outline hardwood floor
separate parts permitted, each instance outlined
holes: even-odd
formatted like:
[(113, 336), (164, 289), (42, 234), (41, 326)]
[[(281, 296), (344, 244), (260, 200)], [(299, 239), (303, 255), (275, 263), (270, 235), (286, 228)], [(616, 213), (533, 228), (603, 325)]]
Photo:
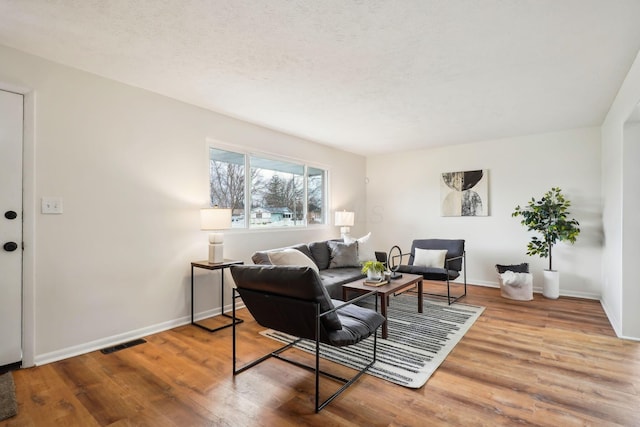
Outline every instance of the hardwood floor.
[[(366, 375), (317, 415), (313, 411), (313, 379), (311, 373), (274, 359), (269, 360), (235, 377), (231, 373), (231, 329), (210, 333), (189, 325), (146, 337), (147, 343), (106, 355), (96, 352), (34, 368), (14, 372), (19, 408), (19, 416), (0, 422), (0, 426), (208, 426), (332, 426), (539, 425), (543, 426), (608, 425), (640, 426), (640, 343), (617, 339), (598, 301), (569, 298), (547, 300), (537, 293), (533, 302), (519, 302), (502, 299), (497, 289), (471, 286), (464, 303), (486, 306), (485, 311), (426, 384), (419, 390), (407, 389)], [(245, 361), (277, 347), (277, 343), (257, 335), (262, 328), (253, 321), (247, 321), (240, 326), (242, 356)], [(335, 388), (335, 383), (324, 379), (321, 390), (325, 395)], [(251, 319), (245, 310), (239, 316)]]

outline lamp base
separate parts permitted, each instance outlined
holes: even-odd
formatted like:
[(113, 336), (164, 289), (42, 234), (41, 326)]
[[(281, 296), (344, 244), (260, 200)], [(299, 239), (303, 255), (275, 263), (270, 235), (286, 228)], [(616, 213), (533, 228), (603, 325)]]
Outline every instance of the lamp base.
[(340, 228), (341, 236), (341, 237), (344, 241), (345, 238), (350, 236), (350, 227), (347, 227), (345, 226)]
[(209, 234), (209, 250), (208, 263), (220, 263), (224, 261), (223, 250), (223, 246), (224, 236), (222, 232), (217, 232)]
[(209, 247), (209, 251), (208, 262), (211, 263), (220, 263), (224, 261), (223, 250), (223, 244), (219, 243), (217, 244), (210, 244)]

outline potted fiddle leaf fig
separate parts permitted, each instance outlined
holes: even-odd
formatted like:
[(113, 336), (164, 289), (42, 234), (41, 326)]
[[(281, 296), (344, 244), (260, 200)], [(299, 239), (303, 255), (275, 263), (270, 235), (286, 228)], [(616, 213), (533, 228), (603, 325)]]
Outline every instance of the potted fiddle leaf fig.
[(536, 255), (549, 260), (549, 268), (544, 270), (543, 295), (548, 298), (555, 299), (559, 297), (559, 272), (552, 269), (552, 249), (557, 242), (566, 241), (573, 244), (580, 232), (578, 220), (568, 218), (571, 204), (562, 193), (560, 188), (556, 187), (546, 192), (540, 200), (531, 199), (526, 207), (517, 206), (512, 214), (512, 217), (522, 216), (521, 224), (527, 227), (527, 231), (535, 231), (540, 236), (533, 236), (527, 246), (527, 255)]
[(382, 280), (382, 274), (385, 270), (385, 264), (379, 261), (367, 261), (362, 263), (362, 268), (361, 270), (362, 274), (367, 274), (368, 279), (373, 280)]

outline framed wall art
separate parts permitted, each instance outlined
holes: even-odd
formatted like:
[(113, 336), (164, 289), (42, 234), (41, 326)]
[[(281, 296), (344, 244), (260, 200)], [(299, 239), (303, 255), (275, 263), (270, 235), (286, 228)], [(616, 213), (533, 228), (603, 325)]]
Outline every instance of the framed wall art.
[(441, 174), (440, 182), (441, 196), (441, 216), (488, 216), (488, 169), (483, 170), (478, 170), (454, 172), (446, 172)]

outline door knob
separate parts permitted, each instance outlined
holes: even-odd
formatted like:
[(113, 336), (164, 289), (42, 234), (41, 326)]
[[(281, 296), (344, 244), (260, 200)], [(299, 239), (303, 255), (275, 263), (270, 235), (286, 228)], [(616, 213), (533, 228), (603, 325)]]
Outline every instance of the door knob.
[(16, 218), (17, 218), (17, 214), (15, 211), (9, 210), (10, 211), (6, 211), (4, 215), (6, 219), (12, 220)]
[(17, 243), (13, 242), (8, 242), (4, 244), (3, 247), (5, 251), (10, 252), (15, 251), (18, 247)]

